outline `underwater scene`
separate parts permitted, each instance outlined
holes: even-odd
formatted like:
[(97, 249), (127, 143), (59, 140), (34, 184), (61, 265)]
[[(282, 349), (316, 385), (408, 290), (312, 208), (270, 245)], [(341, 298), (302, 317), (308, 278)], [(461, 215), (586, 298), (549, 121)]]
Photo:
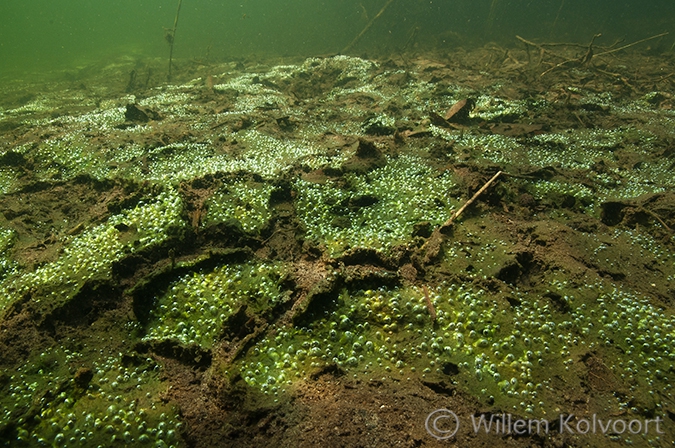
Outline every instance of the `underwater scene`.
[(675, 445), (675, 3), (671, 1), (491, 0), (149, 0), (89, 1), (5, 0), (0, 10), (0, 446), (13, 447), (625, 447), (663, 447)]

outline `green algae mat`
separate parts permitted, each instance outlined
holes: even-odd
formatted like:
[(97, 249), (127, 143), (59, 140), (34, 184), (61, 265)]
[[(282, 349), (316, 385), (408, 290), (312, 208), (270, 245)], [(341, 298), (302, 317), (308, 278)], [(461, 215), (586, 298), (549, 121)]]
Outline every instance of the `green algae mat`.
[[(51, 81), (5, 83), (0, 98), (0, 441), (6, 446), (378, 446), (662, 446), (675, 438), (675, 403), (671, 384), (675, 374), (675, 122), (672, 55), (617, 52), (587, 64), (552, 67), (528, 59), (525, 50), (488, 47), (466, 52), (400, 56), (379, 60), (342, 56), (286, 61), (243, 61), (206, 65), (180, 61), (171, 86), (159, 80), (160, 61), (119, 61), (110, 65), (54, 74)], [(451, 225), (442, 225), (498, 171), (502, 172)]]

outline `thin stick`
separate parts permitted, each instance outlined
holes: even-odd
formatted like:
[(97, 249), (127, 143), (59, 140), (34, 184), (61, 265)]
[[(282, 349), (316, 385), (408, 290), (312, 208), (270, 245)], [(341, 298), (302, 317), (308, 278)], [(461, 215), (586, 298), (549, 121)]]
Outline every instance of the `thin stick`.
[[(508, 174), (501, 171), (499, 171), (488, 181), (456, 212), (443, 224), (435, 229), (427, 240), (420, 249), (420, 257), (419, 261), (423, 264), (427, 264), (439, 254), (443, 238), (443, 230), (451, 226), (456, 219), (462, 214), (464, 210), (476, 200), (491, 184), (495, 182), (498, 177), (503, 174)], [(427, 304), (428, 308), (430, 304), (430, 299)], [(430, 314), (433, 307), (431, 305), (430, 310)]]
[[(560, 42), (536, 43), (525, 39), (518, 35), (514, 36), (519, 40), (526, 44), (539, 48), (544, 47), (562, 47), (560, 46), (569, 47), (576, 47), (588, 49), (588, 45), (569, 42), (570, 43)], [(561, 57), (563, 56), (558, 56)]]
[(528, 45), (530, 45), (538, 48), (542, 48), (542, 46), (541, 45), (525, 39), (518, 35), (515, 36), (515, 37), (522, 42)]
[(675, 73), (671, 73), (667, 75), (662, 77), (658, 80), (657, 79), (656, 83), (659, 83), (666, 80), (675, 75)]
[(450, 217), (441, 227), (447, 227), (451, 225), (464, 211), (464, 210), (476, 200), (499, 176), (503, 174), (503, 171), (500, 170), (477, 191), (468, 201), (464, 203), (461, 208)]
[(544, 47), (567, 46), (573, 46), (585, 48), (588, 48), (588, 46), (584, 45), (569, 43), (546, 43), (538, 44), (529, 40), (525, 39), (518, 35), (514, 36), (526, 45), (526, 49), (529, 56), (529, 46), (532, 46), (540, 50), (540, 56), (538, 64), (540, 66), (546, 53), (550, 55), (559, 59), (565, 60), (565, 57), (557, 54), (550, 50)]
[(352, 42), (347, 45), (342, 51), (341, 53), (345, 53), (353, 47), (360, 39), (370, 28), (373, 24), (385, 11), (388, 7), (394, 0), (388, 0), (386, 4), (382, 8), (370, 21), (360, 33), (354, 38)]
[(179, 0), (176, 14), (173, 27), (170, 33), (170, 41), (169, 39), (170, 47), (169, 65), (168, 70), (168, 81), (171, 82), (172, 68), (172, 58), (174, 45), (175, 33), (177, 28), (177, 24), (182, 3), (182, 0)]
[(668, 35), (669, 33), (670, 32), (665, 32), (660, 34), (631, 43), (615, 49), (596, 54), (595, 57), (613, 53), (647, 41), (651, 40)]
[(583, 65), (589, 62), (592, 58), (594, 54), (593, 49), (593, 44), (596, 39), (602, 35), (600, 34), (595, 34), (592, 39), (587, 48), (586, 54), (580, 58), (575, 58), (566, 60), (548, 69), (539, 75), (541, 77), (556, 69), (564, 66), (568, 64), (573, 63)]
[[(555, 65), (543, 72), (540, 76), (543, 76), (556, 69), (571, 63), (585, 64), (589, 62), (592, 57), (597, 57), (614, 53), (644, 42), (665, 36), (669, 34), (668, 31), (660, 34), (636, 41), (632, 43), (610, 50), (595, 54), (593, 52), (593, 43), (596, 37), (599, 37), (599, 34), (594, 36), (588, 48), (586, 55), (581, 58), (575, 58), (567, 60)], [(521, 41), (528, 43), (525, 39), (520, 38)]]
[(673, 231), (662, 219), (659, 215), (654, 212), (643, 207), (640, 208), (643, 210), (661, 223), (661, 224), (667, 231), (671, 232)]
[(552, 36), (561, 12), (563, 8), (565, 0), (562, 0), (560, 6), (558, 10), (554, 21), (551, 27), (551, 34)]

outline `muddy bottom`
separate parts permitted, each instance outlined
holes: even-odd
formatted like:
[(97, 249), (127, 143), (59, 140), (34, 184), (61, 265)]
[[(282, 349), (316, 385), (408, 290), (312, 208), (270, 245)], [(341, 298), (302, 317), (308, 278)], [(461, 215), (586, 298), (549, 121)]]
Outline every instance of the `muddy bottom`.
[[(665, 446), (675, 439), (675, 409), (671, 380), (675, 375), (675, 236), (673, 57), (637, 45), (621, 51), (595, 46), (595, 57), (575, 46), (549, 47), (527, 41), (514, 48), (489, 47), (372, 59), (341, 56), (278, 61), (246, 60), (207, 65), (179, 61), (171, 86), (149, 76), (143, 85), (128, 82), (135, 65), (125, 60), (74, 80), (72, 73), (43, 83), (17, 83), (1, 88), (0, 124), (0, 440), (6, 446), (354, 446)], [(147, 73), (159, 73), (164, 61), (146, 61)]]

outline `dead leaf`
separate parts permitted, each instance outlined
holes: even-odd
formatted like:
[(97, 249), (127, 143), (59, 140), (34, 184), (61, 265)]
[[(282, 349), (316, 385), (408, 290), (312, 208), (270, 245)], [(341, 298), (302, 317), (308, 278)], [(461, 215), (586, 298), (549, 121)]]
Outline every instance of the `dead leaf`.
[(465, 107), (467, 103), (467, 99), (463, 99), (459, 101), (458, 101), (446, 112), (445, 117), (444, 115), (445, 120), (449, 120)]

